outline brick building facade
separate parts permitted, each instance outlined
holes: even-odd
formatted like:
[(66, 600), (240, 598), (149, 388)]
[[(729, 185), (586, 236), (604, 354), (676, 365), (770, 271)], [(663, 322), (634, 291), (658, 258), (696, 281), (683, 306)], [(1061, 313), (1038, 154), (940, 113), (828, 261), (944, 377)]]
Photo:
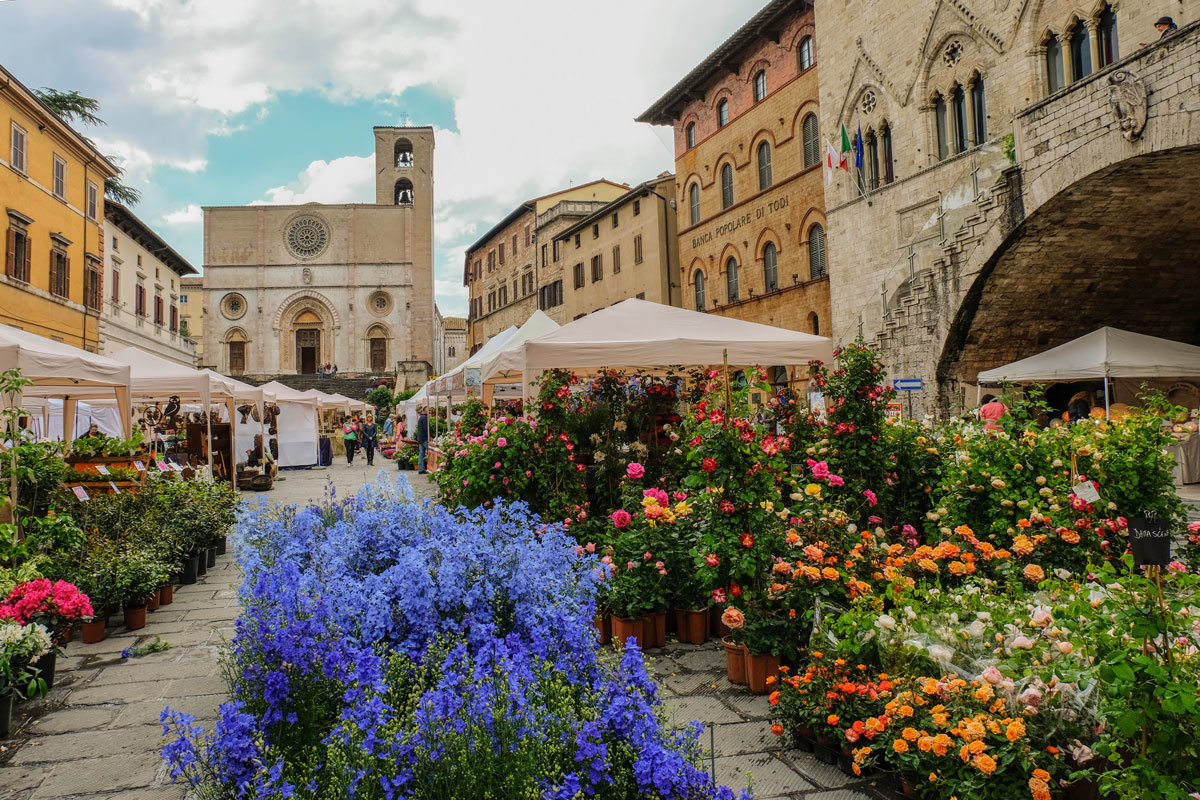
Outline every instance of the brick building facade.
[(776, 0), (767, 5), (638, 118), (641, 122), (673, 126), (676, 158), (678, 235), (684, 307), (810, 333), (829, 334), (831, 325), (821, 150), (818, 139), (818, 84), (812, 3), (801, 0)]

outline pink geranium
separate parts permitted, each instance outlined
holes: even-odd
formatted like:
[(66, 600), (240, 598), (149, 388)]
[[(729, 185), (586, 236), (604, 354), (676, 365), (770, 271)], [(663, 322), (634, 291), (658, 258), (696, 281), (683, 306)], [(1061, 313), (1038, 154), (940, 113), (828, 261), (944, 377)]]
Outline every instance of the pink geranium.
[(629, 478), (634, 479), (639, 479), (643, 477), (645, 473), (645, 469), (644, 466), (636, 462), (632, 462), (627, 466), (626, 473)]
[(26, 625), (38, 618), (53, 618), (64, 622), (92, 616), (93, 610), (88, 596), (80, 592), (74, 584), (61, 580), (54, 582), (42, 578), (17, 585), (0, 606), (0, 619), (9, 619), (21, 625)]

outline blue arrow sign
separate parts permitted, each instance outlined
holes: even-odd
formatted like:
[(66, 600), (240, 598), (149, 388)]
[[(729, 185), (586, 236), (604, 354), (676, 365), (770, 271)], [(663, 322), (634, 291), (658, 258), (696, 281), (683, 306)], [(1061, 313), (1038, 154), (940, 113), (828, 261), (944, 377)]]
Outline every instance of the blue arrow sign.
[(923, 379), (896, 379), (892, 382), (896, 391), (914, 391), (923, 389)]

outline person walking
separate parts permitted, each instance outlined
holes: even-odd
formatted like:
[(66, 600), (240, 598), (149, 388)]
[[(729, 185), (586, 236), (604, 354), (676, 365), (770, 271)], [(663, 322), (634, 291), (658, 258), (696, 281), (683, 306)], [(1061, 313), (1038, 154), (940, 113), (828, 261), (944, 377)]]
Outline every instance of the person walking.
[(352, 464), (355, 448), (356, 450), (358, 435), (358, 423), (356, 418), (347, 418), (343, 424), (343, 430), (347, 461), (347, 464)]
[(332, 377), (336, 377), (338, 371), (338, 367), (335, 362), (332, 367)]
[(418, 446), (418, 474), (426, 474), (426, 457), (429, 434), (427, 411), (425, 407), (420, 407), (416, 427), (416, 439)]
[(385, 441), (389, 441), (393, 440), (395, 433), (395, 424), (394, 417), (389, 414), (385, 419), (383, 425), (383, 437)]
[(982, 398), (982, 404), (977, 413), (979, 419), (985, 422), (985, 431), (998, 432), (1004, 429), (999, 423), (1009, 408), (989, 393)]
[(365, 455), (368, 466), (373, 466), (373, 460), (377, 444), (377, 439), (378, 431), (374, 415), (368, 412), (364, 421), (360, 427), (359, 433), (361, 437), (360, 443)]

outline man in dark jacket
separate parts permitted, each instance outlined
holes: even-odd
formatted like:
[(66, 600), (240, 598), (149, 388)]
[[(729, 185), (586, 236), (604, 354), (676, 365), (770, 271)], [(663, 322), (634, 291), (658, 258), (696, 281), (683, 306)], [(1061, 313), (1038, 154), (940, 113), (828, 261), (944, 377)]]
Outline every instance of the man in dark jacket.
[(419, 413), (416, 425), (416, 440), (418, 444), (418, 474), (426, 474), (426, 455), (429, 436), (428, 419), (426, 409), (423, 407), (419, 409)]

